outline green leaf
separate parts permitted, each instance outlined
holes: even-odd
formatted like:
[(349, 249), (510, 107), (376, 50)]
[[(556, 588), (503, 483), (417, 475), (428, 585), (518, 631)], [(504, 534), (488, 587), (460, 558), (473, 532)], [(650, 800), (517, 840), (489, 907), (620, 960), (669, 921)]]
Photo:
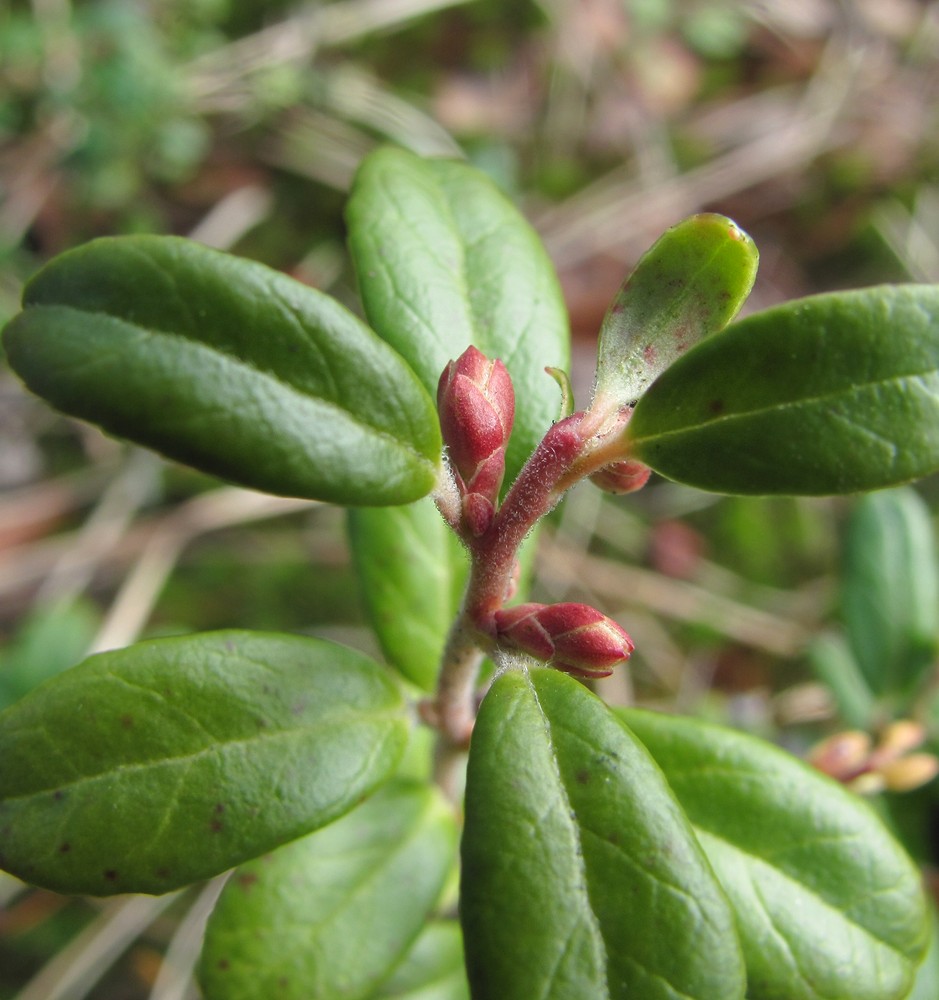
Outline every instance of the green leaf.
[(904, 1000), (934, 1000), (939, 994), (939, 919), (935, 907), (931, 907), (929, 944), (926, 956), (917, 971), (913, 988)]
[(200, 977), (207, 1000), (307, 1000), (312, 997), (346, 1000), (368, 998), (403, 957), (435, 905), (455, 858), (457, 834), (453, 812), (431, 786), (397, 782), (384, 787), (365, 803), (327, 827), (239, 868), (225, 887), (207, 927)]
[(878, 722), (875, 698), (850, 649), (843, 636), (836, 633), (821, 633), (813, 639), (807, 650), (809, 662), (818, 678), (829, 688), (836, 702), (839, 719), (848, 726), (866, 730), (874, 728)]
[(349, 531), (352, 554), (366, 610), (386, 658), (401, 674), (417, 686), (429, 691), (435, 686), (442, 651), (450, 627), (458, 610), (468, 572), (467, 556), (455, 535), (442, 519), (432, 501), (425, 499), (411, 505), (391, 508), (357, 508), (349, 512)]
[(813, 495), (844, 493), (897, 485), (939, 469), (939, 286), (909, 285), (815, 296), (755, 314), (708, 338), (670, 367), (641, 398), (625, 434), (632, 454), (668, 478), (714, 492), (749, 494), (783, 493)]
[(498, 677), (484, 701), (472, 737), (466, 790), (466, 822), (462, 846), (461, 912), (471, 993), (478, 1000), (567, 1000), (676, 1000), (734, 1000), (744, 995), (743, 967), (732, 914), (688, 823), (654, 762), (620, 719), (586, 688), (562, 673), (538, 669), (528, 673), (512, 671)]
[(212, 474), (260, 490), (348, 504), (399, 504), (427, 495), (436, 481), (441, 446), (434, 404), (405, 362), (364, 324), (334, 300), (264, 266), (178, 238), (139, 236), (97, 240), (54, 259), (26, 287), (23, 312), (8, 325), (3, 338), (10, 364), (32, 390), (63, 411)]
[(927, 913), (919, 874), (907, 856), (866, 804), (842, 787), (786, 753), (755, 738), (706, 723), (639, 710), (621, 710), (620, 715), (644, 743), (666, 775), (733, 904), (747, 962), (748, 1000), (897, 1000), (905, 996), (926, 943)]
[(845, 540), (841, 609), (848, 641), (869, 687), (877, 695), (892, 698), (901, 709), (934, 661), (939, 647), (939, 576), (935, 540), (928, 508), (913, 489), (903, 489), (872, 494), (859, 500), (850, 517)]
[(465, 972), (461, 929), (456, 921), (437, 921), (426, 926), (403, 961), (375, 994), (372, 1000), (469, 1000), (469, 992)]
[(85, 655), (100, 625), (100, 615), (90, 602), (57, 600), (47, 605), (39, 605), (24, 616), (14, 637), (0, 657), (0, 710), (15, 702), (43, 681), (74, 665)]
[(485, 176), (465, 163), (441, 159), (424, 159), (398, 148), (381, 148), (366, 158), (359, 168), (347, 209), (349, 239), (366, 313), (371, 325), (407, 360), (433, 395), (444, 367), (472, 343), (487, 356), (504, 360), (516, 390), (515, 428), (508, 448), (506, 482), (510, 483), (560, 411), (558, 385), (543, 371), (546, 366), (569, 368), (569, 336), (566, 311), (554, 270), (538, 236), (512, 205)]
[(144, 642), (123, 650), (99, 654), (45, 683), (0, 716), (0, 866), (27, 881), (59, 892), (103, 895), (122, 892), (161, 893), (213, 875), (327, 823), (358, 803), (391, 774), (404, 748), (408, 727), (401, 697), (385, 671), (364, 655), (326, 641), (282, 635), (230, 631)]
[(609, 397), (621, 405), (637, 401), (655, 378), (702, 338), (723, 328), (734, 317), (752, 289), (758, 265), (758, 253), (752, 239), (728, 218), (714, 214), (698, 214), (669, 229), (641, 258), (614, 298), (600, 329), (596, 389), (596, 397)]

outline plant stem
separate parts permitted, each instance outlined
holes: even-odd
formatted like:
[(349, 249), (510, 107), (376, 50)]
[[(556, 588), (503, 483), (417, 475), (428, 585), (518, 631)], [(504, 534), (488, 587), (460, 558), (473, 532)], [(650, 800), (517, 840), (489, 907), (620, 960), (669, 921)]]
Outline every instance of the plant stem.
[[(461, 611), (453, 625), (443, 653), (435, 700), (427, 706), (427, 720), (439, 730), (436, 770), (441, 787), (451, 787), (454, 764), (466, 751), (475, 716), (478, 673), (484, 654), (497, 650), (495, 616), (510, 594), (520, 545), (539, 520), (550, 512), (570, 486), (607, 463), (623, 457), (620, 437), (630, 413), (623, 411), (590, 411), (575, 413), (551, 427), (514, 482), (488, 529), (476, 538), (466, 531), (461, 532), (471, 558), (471, 571)], [(453, 526), (452, 497), (437, 503)]]

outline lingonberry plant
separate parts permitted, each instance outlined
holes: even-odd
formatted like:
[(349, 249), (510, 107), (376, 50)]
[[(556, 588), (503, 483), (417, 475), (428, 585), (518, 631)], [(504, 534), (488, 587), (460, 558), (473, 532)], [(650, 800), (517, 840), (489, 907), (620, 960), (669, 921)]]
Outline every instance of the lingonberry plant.
[[(698, 215), (670, 229), (641, 260), (613, 302), (601, 329), (594, 395), (576, 411), (567, 378), (569, 334), (555, 276), (533, 231), (485, 178), (466, 165), (382, 148), (361, 165), (348, 208), (350, 243), (367, 324), (330, 298), (271, 270), (173, 237), (103, 238), (56, 258), (33, 279), (3, 338), (9, 362), (30, 388), (62, 410), (237, 484), (348, 506), (352, 553), (386, 664), (326, 640), (236, 630), (147, 641), (92, 657), (39, 687), (0, 716), (0, 865), (27, 881), (64, 893), (162, 893), (233, 869), (207, 927), (199, 975), (208, 1000), (434, 997), (443, 1000), (620, 1000), (897, 1000), (907, 995), (927, 937), (926, 905), (917, 870), (868, 806), (839, 784), (768, 743), (697, 720), (605, 705), (584, 681), (624, 667), (634, 645), (621, 626), (590, 606), (525, 602), (526, 554), (540, 521), (579, 480), (622, 494), (641, 488), (653, 470), (679, 482), (722, 493), (847, 494), (909, 481), (939, 468), (939, 287), (897, 286), (813, 297), (732, 322), (754, 281), (757, 254), (749, 237), (723, 216)], [(434, 733), (433, 764), (415, 766), (425, 733)]]

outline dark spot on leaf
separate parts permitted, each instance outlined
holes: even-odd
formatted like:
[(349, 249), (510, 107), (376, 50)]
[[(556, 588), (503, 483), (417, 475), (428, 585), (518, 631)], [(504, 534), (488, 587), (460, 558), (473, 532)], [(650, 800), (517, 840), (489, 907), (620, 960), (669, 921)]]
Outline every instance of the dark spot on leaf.
[(66, 794), (63, 790), (59, 789), (53, 793), (53, 800), (58, 802), (64, 800)]
[(585, 768), (578, 771), (576, 775), (576, 780), (579, 784), (584, 785), (588, 784), (591, 778), (591, 772)]
[(220, 814), (224, 813), (225, 809), (225, 805), (222, 803), (217, 803), (214, 808), (215, 814)]
[(281, 976), (278, 980), (278, 984), (279, 988), (284, 989), (288, 987), (289, 983), (289, 979), (285, 976)]
[(722, 413), (725, 407), (724, 401), (720, 399), (714, 399), (708, 405), (708, 410), (710, 414), (716, 416)]
[(106, 880), (113, 882), (118, 879), (118, 871), (111, 869), (104, 871), (103, 875)]
[(71, 849), (71, 845), (69, 842), (65, 842), (60, 845), (59, 849), (59, 853), (68, 853)]
[(156, 870), (155, 875), (159, 880), (165, 881), (169, 879), (171, 874), (169, 869), (165, 867), (162, 867)]
[(220, 819), (213, 819), (210, 824), (210, 830), (214, 833), (218, 833), (222, 831), (224, 826)]
[(228, 959), (220, 959), (217, 964), (217, 966), (219, 969), (224, 971), (230, 969), (230, 963)]
[(134, 720), (132, 716), (126, 714), (121, 717), (120, 721), (122, 728), (127, 729), (132, 728), (134, 724)]
[(258, 874), (248, 872), (238, 876), (238, 882), (245, 891), (249, 891), (258, 880)]

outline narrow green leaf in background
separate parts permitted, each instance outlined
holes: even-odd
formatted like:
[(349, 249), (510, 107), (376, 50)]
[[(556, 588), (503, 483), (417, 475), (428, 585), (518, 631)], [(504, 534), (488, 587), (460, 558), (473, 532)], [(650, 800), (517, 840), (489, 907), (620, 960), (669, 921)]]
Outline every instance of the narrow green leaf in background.
[(396, 504), (410, 502), (430, 492), (437, 478), (441, 445), (434, 404), (404, 360), (351, 313), (332, 299), (264, 266), (175, 237), (134, 236), (99, 239), (54, 259), (25, 287), (24, 310), (5, 328), (4, 345), (10, 363), (30, 388), (63, 411), (212, 474), (263, 491), (348, 504)]
[(365, 607), (386, 659), (409, 681), (428, 692), (435, 686), (442, 651), (450, 627), (458, 610), (468, 572), (468, 557), (452, 530), (445, 523), (431, 500), (424, 499), (412, 505), (389, 508), (356, 508), (349, 511), (349, 531), (352, 554)]
[(216, 874), (327, 823), (355, 805), (392, 773), (407, 740), (408, 724), (402, 698), (385, 670), (364, 655), (330, 642), (276, 634), (230, 631), (142, 642), (127, 649), (96, 655), (44, 684), (0, 715), (0, 866), (29, 882), (61, 892), (101, 895), (126, 892), (161, 893)]
[(347, 208), (350, 246), (369, 323), (408, 361), (434, 395), (443, 368), (471, 343), (489, 357), (502, 359), (512, 376), (516, 393), (515, 428), (508, 449), (506, 480), (509, 484), (559, 413), (561, 394), (544, 367), (569, 368), (569, 334), (566, 310), (554, 269), (535, 231), (486, 176), (465, 163), (443, 159), (426, 159), (390, 146), (373, 152), (361, 163)]
[(743, 965), (730, 908), (681, 810), (650, 756), (621, 720), (585, 687), (560, 672), (537, 669), (530, 673), (513, 671), (499, 675), (484, 701), (472, 737), (467, 779), (465, 828), (462, 844), (461, 914), (471, 992), (475, 1000), (635, 1000), (740, 1000), (744, 994)]
[(39, 605), (23, 618), (14, 637), (0, 657), (0, 710), (18, 700), (43, 681), (76, 664), (87, 652), (100, 626), (100, 613), (88, 600), (60, 601)]
[(395, 781), (333, 824), (237, 869), (224, 889), (207, 927), (200, 977), (207, 1000), (310, 1000), (363, 1000), (371, 995), (407, 952), (437, 901), (456, 857), (457, 835), (454, 813), (432, 786)]
[(837, 706), (838, 716), (847, 726), (869, 731), (875, 728), (878, 723), (876, 699), (842, 633), (824, 632), (813, 638), (806, 651), (809, 662), (817, 677), (829, 688)]
[(714, 214), (698, 214), (669, 229), (641, 258), (612, 301), (599, 334), (596, 396), (609, 398), (620, 405), (636, 402), (655, 378), (698, 341), (724, 327), (734, 317), (751, 291), (758, 265), (758, 251), (749, 236), (727, 218)]
[(461, 929), (458, 922), (447, 920), (427, 924), (403, 961), (375, 994), (372, 1000), (470, 1000), (465, 971)]
[(842, 574), (841, 613), (848, 643), (872, 693), (891, 700), (901, 713), (934, 660), (939, 646), (939, 572), (935, 539), (927, 506), (912, 488), (873, 493), (859, 500), (852, 513), (847, 526)]
[(898, 1000), (905, 997), (926, 944), (927, 910), (919, 872), (869, 807), (859, 798), (790, 755), (758, 739), (711, 724), (631, 708), (618, 712), (661, 765), (734, 907), (747, 965), (747, 1000)]
[(625, 434), (632, 454), (666, 477), (709, 491), (746, 494), (839, 494), (901, 484), (939, 469), (939, 286), (887, 286), (810, 297), (752, 315), (700, 343), (663, 373), (641, 399)]

